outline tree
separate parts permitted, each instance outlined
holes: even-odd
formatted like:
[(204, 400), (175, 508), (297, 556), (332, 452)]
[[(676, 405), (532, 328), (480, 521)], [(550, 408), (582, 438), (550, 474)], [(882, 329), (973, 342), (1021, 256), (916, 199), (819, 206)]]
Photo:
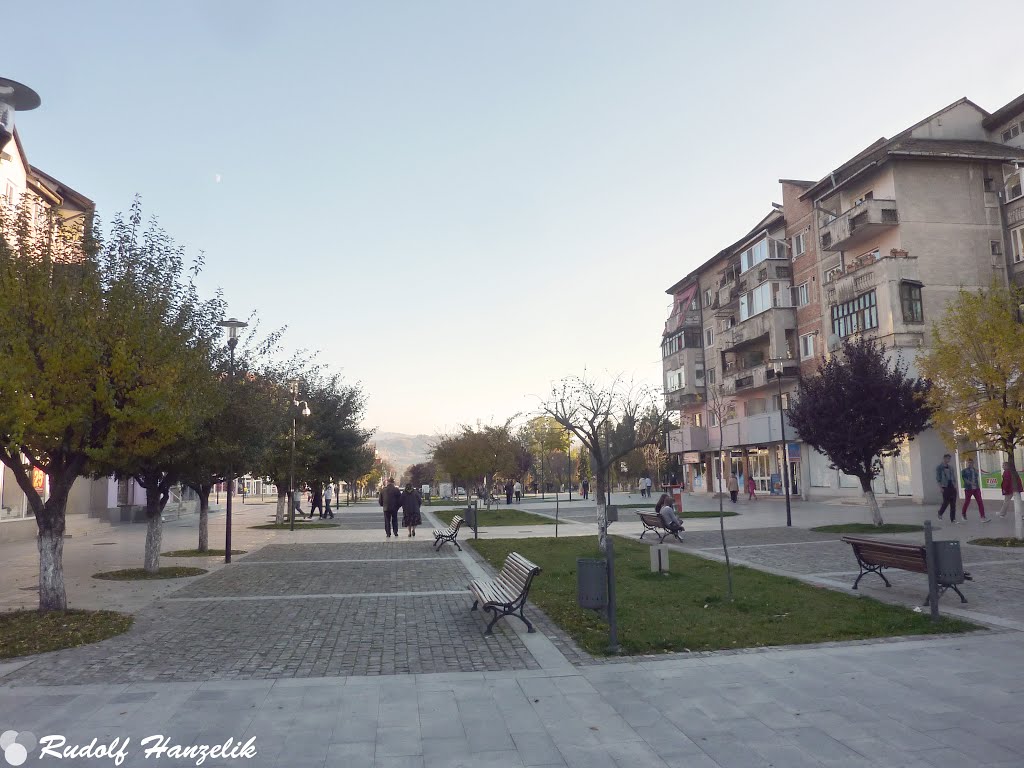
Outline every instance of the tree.
[[(1024, 359), (1020, 356), (1024, 345), (1024, 326), (1021, 322), (1019, 306), (1024, 302), (1024, 291), (1014, 286), (1007, 287), (995, 284), (979, 293), (960, 291), (933, 329), (932, 349), (920, 359), (921, 371), (933, 382), (929, 400), (934, 410), (933, 422), (948, 441), (955, 443), (964, 441), (976, 444), (980, 450), (1000, 450), (1006, 454), (1012, 472), (1016, 473), (1015, 449), (1024, 442)], [(1014, 494), (1015, 538), (1024, 539), (1024, 524), (1020, 494)]]
[[(735, 417), (735, 404), (733, 399), (722, 384), (706, 386), (707, 400), (707, 410), (709, 414), (715, 416), (714, 420), (717, 426), (719, 459), (722, 474), (724, 475), (726, 464), (724, 452), (724, 424)], [(727, 594), (729, 599), (733, 599), (733, 583), (730, 559), (724, 525), (724, 488), (720, 487), (718, 492), (720, 533), (724, 556), (726, 561), (727, 585)], [(710, 482), (714, 482), (713, 475)]]
[[(0, 206), (0, 442), (0, 457), (27, 498), (38, 527), (39, 610), (62, 610), (67, 608), (62, 559), (67, 499), (74, 480), (87, 471), (92, 452), (104, 448), (118, 413), (115, 399), (120, 390), (114, 376), (112, 339), (103, 333), (105, 314), (122, 310), (105, 301), (101, 266), (96, 257), (98, 242), (94, 232), (81, 224), (64, 223), (55, 213), (33, 218), (27, 198), (17, 213)], [(33, 487), (32, 474), (37, 469), (49, 477), (49, 497), (44, 501)]]
[(602, 551), (606, 551), (607, 531), (607, 478), (614, 463), (636, 449), (658, 442), (668, 418), (663, 401), (655, 390), (625, 382), (620, 376), (605, 385), (589, 378), (572, 376), (564, 379), (552, 388), (551, 396), (542, 406), (543, 412), (573, 434), (590, 454), (592, 467), (595, 472), (599, 544)]
[(872, 338), (859, 337), (854, 340), (846, 338), (839, 353), (820, 361), (815, 375), (799, 377), (796, 399), (789, 411), (790, 423), (804, 441), (829, 458), (832, 467), (859, 479), (875, 525), (883, 525), (883, 520), (871, 483), (882, 470), (882, 457), (897, 455), (904, 440), (911, 440), (928, 427), (934, 411), (928, 401), (931, 384), (923, 378), (907, 378), (907, 367), (899, 355), (890, 362), (881, 343)]
[(419, 488), (425, 485), (433, 485), (437, 470), (435, 463), (431, 461), (412, 464), (406, 471), (408, 482), (412, 484), (414, 488)]
[(446, 471), (457, 485), (465, 485), (468, 491), (472, 484), (482, 482), (489, 508), (491, 500), (491, 489), (496, 474), (512, 474), (516, 471), (517, 442), (513, 436), (510, 421), (500, 426), (487, 425), (476, 429), (464, 425), (454, 434), (442, 437), (432, 448), (432, 460)]
[(224, 317), (225, 304), (221, 296), (201, 300), (194, 280), (203, 265), (200, 259), (187, 269), (182, 249), (153, 221), (143, 230), (141, 203), (136, 199), (127, 218), (119, 216), (113, 222), (111, 233), (100, 254), (106, 304), (117, 308), (102, 316), (102, 332), (111, 342), (112, 400), (113, 411), (111, 437), (100, 451), (92, 451), (91, 464), (94, 475), (135, 479), (146, 492), (147, 533), (143, 568), (150, 573), (158, 572), (162, 533), (162, 513), (172, 487), (180, 480), (205, 423), (218, 409), (218, 374), (226, 352), (218, 322)]
[(346, 383), (340, 374), (334, 374), (313, 378), (309, 386), (309, 395), (311, 415), (306, 426), (310, 439), (307, 449), (309, 457), (303, 479), (318, 486), (348, 477), (360, 464), (362, 449), (367, 445), (372, 433), (362, 428), (361, 424), (365, 410), (365, 396), (359, 385)]

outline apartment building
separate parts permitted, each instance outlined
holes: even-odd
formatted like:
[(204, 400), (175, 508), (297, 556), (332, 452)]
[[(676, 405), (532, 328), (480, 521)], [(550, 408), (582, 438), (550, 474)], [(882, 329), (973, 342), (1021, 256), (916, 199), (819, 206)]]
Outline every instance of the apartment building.
[[(668, 441), (691, 489), (712, 490), (705, 477), (735, 474), (752, 477), (760, 491), (779, 492), (784, 471), (794, 491), (805, 498), (859, 494), (859, 481), (829, 468), (827, 459), (800, 442), (783, 417), (797, 373), (812, 374), (818, 361), (855, 333), (876, 336), (915, 370), (916, 357), (931, 344), (930, 327), (959, 289), (979, 290), (995, 280), (1024, 284), (1024, 195), (1021, 188), (1021, 168), (1024, 164), (1024, 100), (1023, 96), (991, 114), (963, 98), (889, 139), (880, 139), (817, 181), (780, 179), (782, 201), (741, 240), (715, 256), (668, 290), (674, 296), (696, 284), (701, 295), (704, 391), (694, 390), (691, 403), (679, 403), (681, 428)], [(931, 431), (908, 443), (899, 457), (887, 458), (874, 490), (881, 496), (929, 501), (936, 495), (930, 473), (948, 447)], [(716, 380), (729, 404), (721, 447), (707, 407)], [(1000, 456), (981, 456), (982, 470), (999, 466)], [(717, 285), (718, 293), (708, 301), (708, 290)], [(788, 430), (784, 452), (781, 431)]]

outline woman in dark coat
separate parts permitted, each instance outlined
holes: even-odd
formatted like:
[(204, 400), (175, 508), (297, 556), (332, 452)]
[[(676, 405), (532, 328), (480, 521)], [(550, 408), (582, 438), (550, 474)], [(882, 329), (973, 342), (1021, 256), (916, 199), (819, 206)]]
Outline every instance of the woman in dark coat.
[(420, 511), (421, 498), (418, 490), (414, 489), (411, 484), (407, 484), (401, 496), (402, 516), (402, 526), (408, 528), (408, 537), (415, 537), (415, 528), (422, 523)]

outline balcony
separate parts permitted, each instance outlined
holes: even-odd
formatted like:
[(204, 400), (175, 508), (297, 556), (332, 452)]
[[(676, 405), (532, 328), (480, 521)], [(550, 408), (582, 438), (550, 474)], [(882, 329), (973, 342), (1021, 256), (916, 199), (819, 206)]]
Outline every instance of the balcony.
[(678, 429), (669, 432), (669, 452), (674, 454), (692, 451), (703, 451), (709, 446), (707, 428), (688, 425), (684, 425)]
[(701, 315), (699, 311), (687, 311), (671, 313), (666, 322), (664, 331), (665, 335), (670, 335), (686, 327), (701, 328)]
[(701, 401), (704, 388), (703, 383), (699, 386), (689, 386), (685, 388), (666, 393), (665, 398), (666, 407), (670, 410), (678, 409), (688, 405), (692, 405)]
[(797, 325), (795, 307), (779, 306), (762, 312), (739, 323), (733, 328), (722, 333), (720, 347), (722, 351), (729, 352), (759, 342), (764, 342), (766, 337), (770, 340), (775, 338), (777, 348), (783, 348), (786, 331), (796, 329)]
[(875, 236), (883, 229), (897, 225), (899, 221), (895, 200), (870, 199), (864, 201), (829, 221), (823, 221), (820, 226), (821, 247), (825, 251), (834, 251), (847, 250)]

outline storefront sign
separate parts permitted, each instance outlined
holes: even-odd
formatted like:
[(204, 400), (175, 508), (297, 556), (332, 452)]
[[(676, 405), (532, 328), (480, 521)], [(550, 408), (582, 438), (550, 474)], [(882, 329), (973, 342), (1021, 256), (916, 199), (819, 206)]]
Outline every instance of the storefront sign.
[(790, 460), (799, 460), (801, 457), (801, 448), (800, 444), (789, 443), (787, 446), (788, 450), (788, 455)]
[(701, 463), (701, 454), (698, 452), (684, 452), (683, 455), (682, 462), (688, 464), (697, 464)]

